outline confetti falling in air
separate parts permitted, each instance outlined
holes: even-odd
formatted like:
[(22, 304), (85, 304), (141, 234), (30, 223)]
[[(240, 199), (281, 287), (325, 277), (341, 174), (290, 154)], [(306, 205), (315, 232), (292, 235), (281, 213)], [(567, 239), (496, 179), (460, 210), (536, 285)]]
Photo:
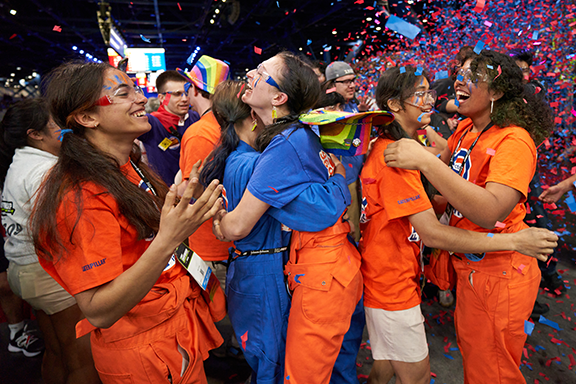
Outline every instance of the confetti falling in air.
[(254, 52), (259, 55), (263, 54), (262, 53), (262, 49), (258, 47), (254, 46)]
[(56, 25), (54, 25), (53, 30), (53, 31), (60, 32), (62, 31), (62, 28), (60, 26)]

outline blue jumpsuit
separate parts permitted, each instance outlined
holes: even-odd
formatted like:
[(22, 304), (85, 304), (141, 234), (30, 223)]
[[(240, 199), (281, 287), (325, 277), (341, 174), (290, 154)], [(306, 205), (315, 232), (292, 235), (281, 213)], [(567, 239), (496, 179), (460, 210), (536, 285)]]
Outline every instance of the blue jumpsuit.
[[(290, 304), (290, 299), (285, 285), (283, 269), (288, 257), (288, 250), (281, 252), (240, 256), (232, 252), (233, 261), (230, 262), (227, 277), (228, 312), (237, 338), (247, 361), (253, 370), (252, 383), (281, 383), (283, 379), (286, 333)], [(247, 237), (234, 243), (239, 253), (245, 252), (289, 247), (291, 230), (277, 221), (304, 230), (319, 231), (333, 224), (344, 210), (350, 198), (344, 198), (347, 191), (343, 177), (332, 178), (323, 184), (313, 184), (304, 191), (282, 210), (271, 208), (261, 217)], [(240, 202), (260, 153), (241, 140), (236, 150), (227, 158), (223, 181), (227, 210), (232, 211)], [(305, 215), (313, 213), (316, 220), (308, 219)], [(317, 219), (319, 214), (326, 219), (321, 224)]]

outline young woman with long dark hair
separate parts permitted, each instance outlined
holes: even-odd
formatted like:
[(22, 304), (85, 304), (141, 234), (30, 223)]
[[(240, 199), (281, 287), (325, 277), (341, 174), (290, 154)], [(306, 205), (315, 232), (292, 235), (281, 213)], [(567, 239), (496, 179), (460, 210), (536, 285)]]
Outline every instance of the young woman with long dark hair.
[[(522, 81), (522, 73), (512, 58), (500, 53), (485, 50), (468, 65), (460, 70), (455, 86), (460, 113), (469, 118), (462, 121), (448, 142), (448, 147), (439, 159), (409, 140), (403, 139), (389, 145), (384, 153), (387, 166), (420, 170), (448, 201), (451, 207), (450, 225), (486, 234), (514, 233), (528, 227), (523, 221), (528, 187), (536, 168), (536, 143), (540, 143), (553, 128), (550, 109), (545, 103), (525, 91)], [(465, 383), (514, 383), (525, 382), (519, 367), (525, 340), (524, 323), (530, 316), (538, 291), (540, 272), (536, 260), (514, 251), (471, 254), (453, 249), (452, 263), (457, 275), (457, 302), (455, 316), (457, 339), (463, 358)]]
[[(342, 198), (342, 187), (336, 178), (330, 178), (323, 184), (313, 183), (282, 210), (271, 207), (261, 217), (246, 237), (236, 240), (230, 256), (227, 277), (227, 288), (228, 310), (234, 330), (243, 350), (247, 361), (253, 369), (252, 383), (283, 383), (286, 336), (290, 303), (290, 298), (284, 282), (284, 266), (288, 260), (291, 230), (321, 231), (337, 220), (346, 207), (346, 200)], [(205, 165), (201, 174), (201, 180), (205, 185), (215, 178), (222, 179), (226, 198), (226, 211), (233, 211), (240, 202), (261, 153), (254, 148), (257, 136), (263, 128), (249, 106), (241, 100), (246, 84), (228, 81), (218, 86), (212, 99), (214, 114), (222, 129), (220, 143)], [(301, 220), (292, 213), (300, 210), (312, 211), (323, 220)]]
[(75, 325), (83, 316), (74, 298), (61, 287), (40, 265), (34, 247), (29, 226), (29, 219), (36, 197), (37, 191), (46, 175), (56, 162), (60, 147), (59, 128), (50, 117), (48, 104), (43, 98), (21, 100), (8, 109), (0, 125), (0, 183), (4, 210), (2, 216), (2, 223), (6, 231), (5, 255), (10, 261), (8, 272), (8, 280), (13, 291), (29, 303), (36, 311), (39, 326), (43, 334), (46, 348), (42, 363), (42, 378), (47, 383), (58, 383), (75, 382), (98, 383), (99, 379), (93, 363), (88, 336), (76, 339)]
[(405, 137), (424, 149), (417, 141), (418, 131), (429, 123), (435, 99), (435, 91), (429, 89), (429, 84), (425, 71), (417, 74), (415, 67), (405, 66), (403, 71), (398, 67), (387, 70), (379, 80), (376, 92), (376, 100), (380, 109), (393, 113), (396, 119), (387, 126), (379, 126), (379, 137), (374, 144), (361, 175), (364, 197), (361, 251), (364, 282), (364, 302), (373, 356), (375, 360), (370, 376), (371, 383), (387, 383), (394, 374), (404, 384), (428, 383), (430, 379), (430, 370), (426, 338), (420, 306), (421, 242), (430, 247), (459, 252), (483, 252), (505, 250), (515, 250), (534, 256), (552, 252), (557, 236), (546, 230), (528, 230), (512, 235), (495, 234), (488, 240), (486, 234), (467, 231), (440, 224), (431, 205), (432, 189), (418, 171), (393, 168), (386, 166), (383, 155), (387, 147)]
[[(342, 201), (349, 199), (349, 192), (344, 177), (335, 172), (340, 168), (322, 148), (318, 138), (312, 130), (298, 123), (299, 115), (308, 111), (316, 102), (319, 96), (320, 88), (313, 70), (294, 54), (283, 52), (260, 64), (257, 69), (248, 73), (249, 87), (242, 98), (262, 120), (266, 126), (256, 141), (257, 148), (262, 151), (241, 201), (233, 211), (226, 214), (217, 226), (226, 238), (234, 240), (244, 238), (269, 208), (273, 207), (301, 222), (314, 221), (329, 221), (324, 217), (317, 217), (314, 210), (298, 209), (304, 206), (289, 204), (311, 185), (333, 180), (339, 185)], [(350, 325), (350, 319), (362, 292), (362, 279), (359, 272), (360, 262), (359, 253), (347, 237), (350, 225), (338, 217), (335, 224), (320, 232), (305, 232), (293, 231), (290, 256), (285, 272), (292, 295), (292, 304), (288, 323), (284, 382), (316, 383), (328, 383), (345, 334)]]
[(196, 169), (191, 175), (191, 180), (177, 204), (174, 185), (169, 189), (142, 161), (134, 139), (150, 129), (144, 109), (146, 99), (141, 91), (126, 74), (106, 64), (65, 64), (54, 70), (49, 79), (46, 92), (54, 120), (62, 129), (62, 144), (58, 161), (41, 187), (32, 220), (34, 242), (44, 268), (75, 298), (87, 321), (77, 324), (78, 335), (91, 332), (91, 343), (95, 366), (103, 383), (138, 382), (207, 383), (202, 366), (209, 350), (220, 344), (222, 340), (214, 325), (209, 306), (199, 286), (176, 260), (173, 252), (187, 237), (216, 212), (220, 205), (218, 181), (212, 182), (194, 204), (189, 204), (198, 185)]

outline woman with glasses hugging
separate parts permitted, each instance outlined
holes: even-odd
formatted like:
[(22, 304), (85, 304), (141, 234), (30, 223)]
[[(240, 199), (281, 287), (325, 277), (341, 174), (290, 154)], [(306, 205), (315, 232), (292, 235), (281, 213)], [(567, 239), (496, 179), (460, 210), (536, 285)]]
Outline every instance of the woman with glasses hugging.
[[(62, 142), (59, 159), (40, 189), (32, 220), (34, 242), (43, 268), (74, 297), (87, 320), (78, 323), (76, 328), (78, 337), (91, 332), (91, 344), (95, 366), (103, 383), (138, 382), (207, 383), (202, 364), (209, 350), (220, 344), (222, 340), (212, 321), (209, 306), (201, 294), (201, 289), (175, 259), (174, 250), (221, 206), (220, 189), (216, 180), (199, 196), (197, 168), (190, 176), (191, 180), (178, 203), (174, 185), (170, 189), (142, 162), (138, 148), (132, 141), (151, 128), (144, 110), (146, 99), (140, 90), (126, 74), (106, 64), (86, 64), (65, 64), (54, 70), (50, 77), (46, 93), (54, 120), (61, 128)], [(189, 204), (193, 196), (199, 199), (193, 204)]]
[[(487, 252), (503, 250), (519, 251), (534, 257), (552, 252), (557, 237), (547, 230), (527, 230), (513, 234), (494, 234), (488, 240), (486, 234), (468, 231), (441, 224), (437, 219), (431, 203), (432, 195), (430, 185), (418, 170), (408, 170), (390, 167), (385, 163), (383, 154), (399, 140), (407, 140), (421, 152), (430, 153), (417, 141), (417, 131), (429, 122), (435, 99), (435, 91), (430, 90), (426, 73), (408, 66), (403, 69), (396, 67), (386, 71), (379, 80), (376, 92), (376, 98), (379, 108), (394, 114), (396, 120), (386, 126), (379, 127), (379, 137), (375, 142), (361, 174), (361, 178), (365, 200), (361, 217), (363, 234), (360, 246), (362, 257), (362, 270), (364, 281), (364, 303), (374, 362), (369, 381), (373, 383), (386, 383), (396, 374), (396, 381), (405, 384), (430, 382), (430, 372), (428, 350), (420, 305), (421, 242), (430, 247), (459, 252)], [(532, 260), (526, 257), (526, 265)]]
[[(242, 98), (262, 120), (265, 127), (256, 140), (256, 146), (262, 153), (257, 161), (243, 196), (234, 210), (225, 214), (219, 223), (215, 219), (215, 225), (225, 238), (235, 240), (245, 238), (260, 219), (271, 207), (279, 211), (278, 220), (283, 223), (289, 218), (296, 222), (314, 222), (326, 229), (316, 232), (292, 231), (290, 258), (284, 270), (292, 296), (286, 340), (286, 355), (283, 382), (288, 383), (328, 383), (344, 337), (350, 325), (351, 316), (362, 294), (362, 278), (360, 274), (360, 255), (348, 238), (350, 226), (341, 216), (350, 196), (345, 180), (345, 168), (322, 149), (318, 136), (309, 128), (298, 122), (299, 115), (306, 112), (316, 103), (320, 93), (320, 87), (313, 69), (292, 53), (283, 52), (264, 62), (255, 70), (248, 73), (249, 86)], [(340, 204), (333, 204), (330, 216), (322, 215), (300, 203), (291, 204), (311, 185), (326, 183), (330, 179), (338, 188)]]
[[(450, 226), (484, 233), (483, 243), (490, 244), (499, 233), (517, 233), (528, 226), (523, 222), (528, 185), (535, 171), (536, 161), (536, 143), (541, 143), (553, 127), (550, 109), (544, 102), (524, 91), (522, 73), (511, 57), (492, 51), (484, 51), (470, 63), (466, 63), (458, 75), (455, 88), (460, 113), (469, 118), (462, 121), (448, 142), (448, 147), (438, 159), (410, 140), (403, 139), (389, 145), (384, 153), (387, 166), (419, 170), (449, 202), (451, 209)], [(455, 314), (457, 339), (463, 358), (465, 383), (517, 383), (525, 381), (519, 369), (522, 350), (527, 336), (524, 330), (524, 323), (530, 315), (538, 292), (540, 273), (536, 260), (521, 254), (522, 250), (506, 248), (510, 251), (472, 254), (450, 247), (455, 253), (451, 258), (457, 277), (457, 304)], [(538, 252), (549, 255), (556, 237), (541, 233), (550, 240), (551, 247)]]

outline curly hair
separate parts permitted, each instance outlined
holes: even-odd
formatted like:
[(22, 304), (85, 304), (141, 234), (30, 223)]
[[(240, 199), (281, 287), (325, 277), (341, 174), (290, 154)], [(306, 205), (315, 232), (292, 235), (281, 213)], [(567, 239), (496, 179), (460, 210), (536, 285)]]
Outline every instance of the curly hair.
[(486, 73), (491, 80), (488, 82), (489, 90), (503, 93), (502, 97), (495, 102), (491, 118), (494, 123), (502, 128), (514, 125), (524, 128), (530, 133), (537, 146), (550, 135), (554, 128), (552, 111), (546, 102), (527, 91), (524, 85), (522, 72), (515, 62), (513, 58), (504, 54), (484, 49), (472, 62), (470, 68), (473, 74), (479, 74)]

